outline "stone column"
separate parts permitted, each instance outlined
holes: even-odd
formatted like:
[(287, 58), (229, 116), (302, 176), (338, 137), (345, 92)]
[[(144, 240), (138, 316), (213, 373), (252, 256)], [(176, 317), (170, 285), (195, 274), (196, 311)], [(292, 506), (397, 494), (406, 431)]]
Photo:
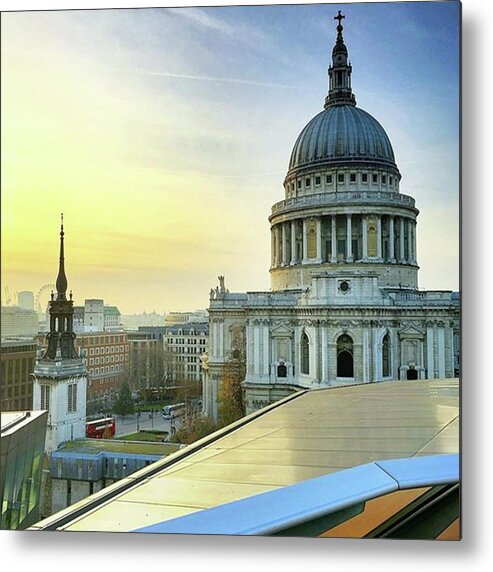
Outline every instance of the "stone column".
[(444, 327), (440, 326), (437, 331), (438, 337), (438, 379), (445, 379), (445, 332)]
[(263, 372), (264, 376), (269, 377), (270, 369), (269, 367), (270, 363), (270, 348), (269, 329), (269, 325), (268, 321), (262, 321), (263, 339)]
[(417, 263), (417, 243), (416, 236), (417, 222), (415, 221), (413, 221), (413, 261), (416, 265)]
[(317, 243), (317, 251), (316, 262), (321, 264), (322, 260), (322, 230), (321, 217), (318, 217), (316, 220)]
[(275, 268), (275, 232), (274, 227), (271, 227), (271, 268)]
[(408, 259), (409, 263), (412, 263), (414, 259), (413, 244), (413, 227), (412, 229), (413, 224), (411, 219), (409, 219), (408, 222)]
[(400, 235), (399, 262), (401, 263), (406, 263), (404, 246), (405, 245), (404, 238), (404, 218), (400, 217)]
[(260, 333), (259, 329), (260, 329), (258, 321), (254, 321), (253, 326), (253, 331), (254, 363), (253, 372), (254, 376), (258, 376), (260, 372)]
[(396, 262), (395, 257), (394, 247), (395, 243), (394, 226), (394, 217), (390, 215), (389, 220), (389, 256), (391, 264)]
[(332, 215), (331, 218), (331, 251), (332, 249), (331, 256), (331, 263), (336, 263), (337, 261), (336, 244), (336, 215)]
[(288, 255), (287, 240), (286, 223), (282, 223), (282, 228), (281, 226), (282, 234), (282, 264), (280, 265), (284, 266), (288, 265)]
[(382, 219), (381, 215), (377, 215), (377, 257), (380, 261), (382, 258)]
[(294, 221), (291, 221), (291, 263), (289, 264), (293, 265), (297, 263), (296, 239), (296, 221), (292, 220)]
[(321, 381), (328, 382), (329, 378), (328, 367), (328, 346), (327, 327), (326, 323), (322, 322), (320, 328), (321, 326), (321, 352), (322, 370)]
[(303, 220), (303, 234), (302, 238), (303, 244), (303, 257), (302, 264), (307, 264), (308, 262), (307, 249), (307, 222), (305, 218)]
[(427, 354), (426, 352), (427, 360), (426, 358), (427, 366), (427, 379), (435, 379), (434, 354), (434, 347), (433, 326), (427, 326), (426, 335), (426, 346)]
[(349, 263), (353, 262), (352, 241), (352, 215), (347, 213), (346, 218), (347, 233), (346, 240), (347, 262)]
[(368, 236), (367, 221), (367, 217), (366, 215), (362, 215), (362, 236), (363, 250), (362, 259), (366, 261), (368, 257)]

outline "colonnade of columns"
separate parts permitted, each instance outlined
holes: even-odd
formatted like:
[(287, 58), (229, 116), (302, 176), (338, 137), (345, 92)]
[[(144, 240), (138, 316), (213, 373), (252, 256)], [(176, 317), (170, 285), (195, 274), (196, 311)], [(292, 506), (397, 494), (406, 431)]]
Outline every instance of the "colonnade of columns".
[[(271, 227), (272, 239), (272, 254), (271, 267), (279, 267), (326, 262), (333, 263), (342, 262), (351, 263), (356, 261), (381, 262), (416, 265), (416, 220), (406, 217), (390, 215), (345, 213), (340, 215), (334, 215), (296, 219), (276, 224)], [(309, 248), (310, 234), (312, 242)]]

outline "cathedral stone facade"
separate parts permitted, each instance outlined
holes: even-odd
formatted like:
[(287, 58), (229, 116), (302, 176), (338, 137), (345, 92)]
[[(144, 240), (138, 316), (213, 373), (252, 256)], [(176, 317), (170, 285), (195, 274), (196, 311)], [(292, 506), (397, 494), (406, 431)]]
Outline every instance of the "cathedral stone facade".
[(209, 353), (204, 370), (204, 412), (215, 418), (222, 366), (237, 351), (244, 350), (246, 373), (244, 383), (246, 411), (251, 412), (301, 388), (312, 388), (404, 379), (408, 380), (452, 377), (458, 372), (459, 300), (456, 292), (419, 290), (416, 239), (418, 210), (414, 198), (400, 192), (401, 177), (388, 136), (378, 121), (357, 106), (351, 85), (352, 70), (343, 38), (342, 16), (339, 12), (336, 41), (329, 70), (329, 91), (322, 111), (304, 127), (294, 145), (284, 183), (285, 198), (273, 206), (269, 219), (271, 227), (271, 292), (230, 293), (224, 286), (224, 277), (210, 295), (210, 336)]

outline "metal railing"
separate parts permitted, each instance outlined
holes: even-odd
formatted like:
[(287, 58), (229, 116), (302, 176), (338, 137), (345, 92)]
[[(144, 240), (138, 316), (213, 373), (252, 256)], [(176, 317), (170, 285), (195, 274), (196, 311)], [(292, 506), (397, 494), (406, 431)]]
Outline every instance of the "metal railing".
[(358, 505), (379, 496), (400, 490), (431, 486), (452, 485), (459, 482), (460, 466), (459, 454), (416, 457), (378, 461), (340, 471), (242, 499), (135, 530), (134, 532), (155, 533), (245, 535), (274, 535), (333, 515), (337, 522), (353, 516), (353, 509), (359, 510)]

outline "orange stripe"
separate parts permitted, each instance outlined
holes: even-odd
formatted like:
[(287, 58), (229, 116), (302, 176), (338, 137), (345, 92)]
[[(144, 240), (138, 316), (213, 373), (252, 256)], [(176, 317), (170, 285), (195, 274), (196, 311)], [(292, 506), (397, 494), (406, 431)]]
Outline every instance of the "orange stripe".
[(437, 536), (436, 540), (449, 541), (457, 541), (461, 539), (460, 528), (460, 518), (458, 518), (450, 524), (444, 531)]
[(429, 487), (397, 491), (372, 500), (368, 501), (363, 512), (332, 528), (320, 535), (321, 537), (344, 538), (361, 538), (365, 536), (382, 523), (386, 521), (423, 494), (431, 488)]

